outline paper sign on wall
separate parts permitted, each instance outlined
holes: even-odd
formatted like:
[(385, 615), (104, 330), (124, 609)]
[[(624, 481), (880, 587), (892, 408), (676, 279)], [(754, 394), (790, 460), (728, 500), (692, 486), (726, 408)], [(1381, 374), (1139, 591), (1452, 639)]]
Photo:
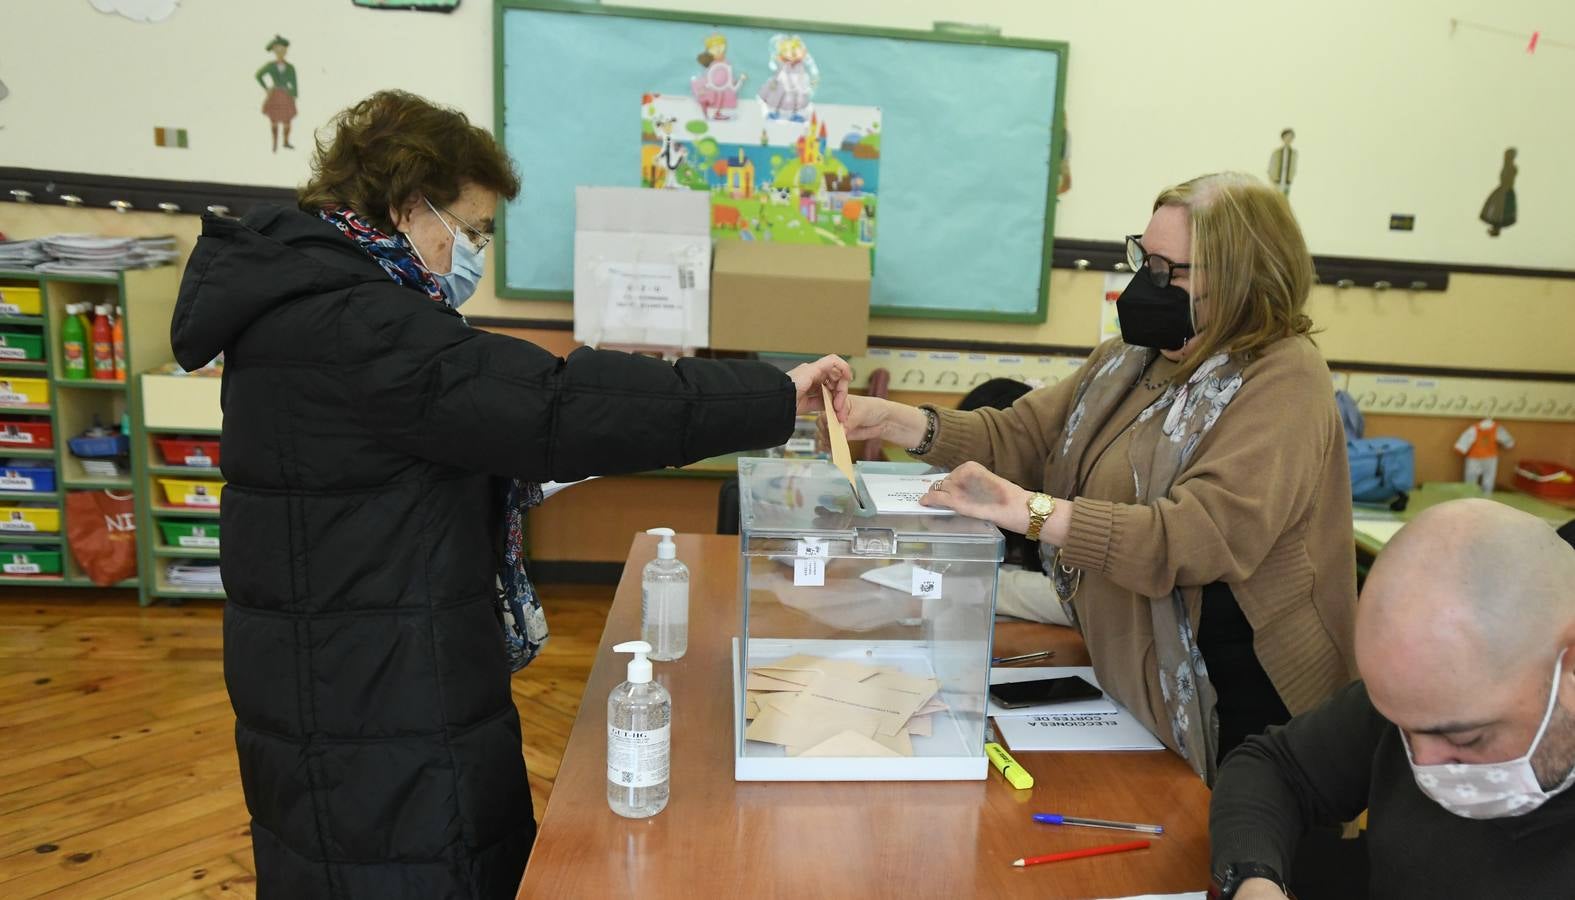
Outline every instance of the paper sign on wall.
[(1117, 310), (1116, 302), (1129, 283), (1132, 277), (1131, 273), (1116, 273), (1104, 275), (1104, 286), (1100, 301), (1100, 329), (1098, 344), (1102, 344), (1106, 341), (1121, 335), (1120, 325)]

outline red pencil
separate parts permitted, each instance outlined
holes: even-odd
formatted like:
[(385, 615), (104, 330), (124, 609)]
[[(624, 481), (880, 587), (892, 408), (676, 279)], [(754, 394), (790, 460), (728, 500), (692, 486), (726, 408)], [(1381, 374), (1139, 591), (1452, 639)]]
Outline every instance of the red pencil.
[(1123, 852), (1148, 848), (1152, 842), (1145, 840), (1096, 847), (1079, 850), (1022, 858), (1013, 862), (1013, 866), (1022, 867), (1040, 864)]

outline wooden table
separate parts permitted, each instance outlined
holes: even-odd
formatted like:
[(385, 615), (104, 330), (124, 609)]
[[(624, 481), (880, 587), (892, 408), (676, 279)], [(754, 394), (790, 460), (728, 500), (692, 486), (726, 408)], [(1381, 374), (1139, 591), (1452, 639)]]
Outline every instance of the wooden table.
[[(654, 537), (637, 535), (611, 610), (597, 658), (518, 897), (523, 898), (786, 898), (983, 897), (1090, 898), (1203, 889), (1208, 882), (1207, 789), (1180, 759), (1169, 753), (1026, 753), (1016, 756), (1039, 782), (1031, 791), (1014, 791), (994, 772), (983, 782), (909, 783), (740, 783), (733, 780), (731, 638), (740, 632), (737, 537), (680, 534), (677, 553), (692, 572), (689, 651), (681, 661), (656, 664), (656, 676), (674, 695), (672, 798), (666, 810), (650, 820), (628, 821), (609, 811), (605, 797), (606, 696), (625, 676), (625, 656), (609, 651), (614, 643), (639, 638), (640, 569), (654, 554)], [(1009, 865), (1016, 857), (1116, 843), (1142, 836), (1121, 832), (1034, 825), (1032, 812), (1052, 812), (1164, 824), (1168, 832), (1147, 850), (1019, 870)]]
[[(1451, 482), (1432, 482), (1420, 486), (1410, 494), (1407, 508), (1402, 512), (1359, 508), (1355, 517), (1355, 543), (1360, 555), (1365, 553), (1368, 562), (1382, 550), (1387, 540), (1360, 530), (1364, 521), (1407, 523), (1424, 510), (1436, 505), (1453, 500), (1485, 496), (1475, 484)], [(1489, 495), (1489, 499), (1541, 518), (1555, 526), (1561, 525), (1575, 517), (1575, 512), (1549, 501), (1523, 493), (1500, 489)]]

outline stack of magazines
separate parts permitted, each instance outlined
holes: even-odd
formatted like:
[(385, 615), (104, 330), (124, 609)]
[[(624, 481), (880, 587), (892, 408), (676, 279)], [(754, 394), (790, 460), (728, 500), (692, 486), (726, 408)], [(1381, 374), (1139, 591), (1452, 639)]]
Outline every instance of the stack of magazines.
[(173, 235), (147, 238), (116, 238), (76, 234), (58, 234), (39, 239), (38, 245), (49, 258), (33, 266), (36, 272), (57, 274), (113, 276), (115, 272), (128, 269), (149, 268), (170, 264), (179, 258)]
[(166, 569), (166, 577), (170, 585), (174, 587), (214, 590), (221, 590), (220, 564), (216, 561), (212, 562), (178, 560), (170, 562)]
[(28, 270), (40, 263), (46, 262), (49, 258), (40, 245), (40, 240), (10, 240), (0, 241), (0, 270)]

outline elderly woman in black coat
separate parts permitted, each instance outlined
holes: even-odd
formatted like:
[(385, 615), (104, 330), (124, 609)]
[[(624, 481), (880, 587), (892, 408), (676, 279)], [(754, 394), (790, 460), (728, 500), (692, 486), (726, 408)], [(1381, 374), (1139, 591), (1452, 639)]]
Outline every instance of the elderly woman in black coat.
[(536, 830), (508, 674), (527, 660), (544, 635), (520, 550), (520, 517), (540, 495), (539, 483), (684, 464), (707, 456), (785, 442), (797, 412), (817, 408), (821, 384), (834, 387), (838, 412), (845, 412), (848, 366), (832, 356), (784, 374), (763, 363), (686, 359), (676, 363), (584, 348), (562, 359), (526, 342), (471, 329), (455, 310), (475, 286), (499, 199), (516, 197), (519, 180), (495, 139), (459, 114), (400, 92), (383, 92), (341, 112), (295, 208), (261, 207), (240, 221), (209, 217), (185, 273), (171, 331), (177, 359), (189, 369), (225, 352), (222, 518), (226, 681), (237, 717), (236, 744), (252, 828), (260, 895), (284, 898), (510, 898), (515, 893)]

